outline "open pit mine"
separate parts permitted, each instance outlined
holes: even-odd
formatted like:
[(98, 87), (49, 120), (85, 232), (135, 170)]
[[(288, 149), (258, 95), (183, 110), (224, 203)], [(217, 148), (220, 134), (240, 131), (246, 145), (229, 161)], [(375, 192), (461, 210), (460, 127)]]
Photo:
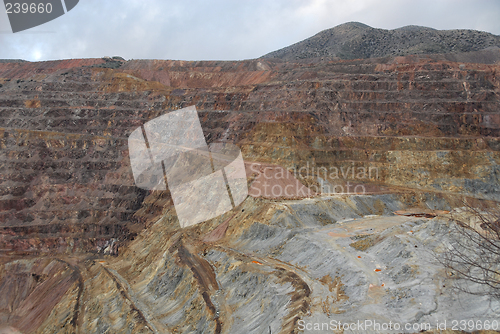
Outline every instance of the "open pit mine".
[[(263, 58), (241, 61), (125, 60), (119, 57), (38, 62), (0, 61), (0, 333), (274, 333), (387, 333), (389, 322), (396, 333), (435, 332), (446, 322), (449, 332), (462, 330), (460, 321), (488, 322), (500, 329), (500, 300), (491, 294), (470, 293), (482, 286), (469, 280), (459, 289), (439, 258), (449, 247), (454, 215), (463, 214), (463, 201), (488, 207), (498, 206), (500, 192), (500, 50), (494, 49), (454, 55), (410, 55), (360, 59), (318, 58), (296, 59)], [(136, 187), (127, 143), (133, 131), (164, 114), (195, 106), (207, 145), (221, 142), (236, 145), (242, 153), (249, 195), (227, 213), (181, 229), (170, 190), (149, 190)]]

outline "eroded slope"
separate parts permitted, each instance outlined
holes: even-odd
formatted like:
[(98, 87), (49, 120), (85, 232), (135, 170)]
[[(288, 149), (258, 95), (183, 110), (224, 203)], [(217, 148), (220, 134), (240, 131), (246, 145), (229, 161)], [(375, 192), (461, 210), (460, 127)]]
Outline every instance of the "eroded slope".
[[(466, 297), (438, 284), (445, 279), (441, 270), (420, 249), (439, 251), (439, 243), (446, 234), (446, 220), (393, 216), (393, 212), (409, 208), (451, 210), (454, 206), (443, 194), (499, 200), (500, 188), (498, 177), (500, 120), (498, 66), (442, 61), (419, 56), (358, 61), (288, 63), (263, 59), (240, 62), (216, 62), (81, 60), (39, 63), (0, 63), (0, 141), (1, 149), (0, 248), (3, 264), (0, 289), (11, 291), (0, 310), (3, 324), (25, 332), (53, 333), (64, 332), (283, 333), (298, 332), (298, 321), (356, 320), (363, 318), (416, 322), (471, 315), (485, 318), (498, 315), (498, 305), (493, 302), (486, 308), (485, 299)], [(297, 196), (260, 196), (254, 192), (235, 211), (187, 230), (180, 230), (168, 192), (147, 192), (134, 187), (127, 147), (127, 136), (141, 124), (170, 111), (195, 104), (208, 142), (223, 140), (240, 146), (249, 171), (258, 170), (249, 180), (267, 182), (265, 175), (273, 175), (269, 185), (300, 181), (293, 189), (310, 189)], [(335, 186), (345, 186), (347, 182), (358, 184), (370, 195), (339, 194)], [(465, 308), (444, 314), (455, 298), (469, 298)], [(46, 308), (28, 307), (44, 295), (53, 298)], [(279, 179), (279, 168), (288, 169), (295, 179)], [(28, 328), (17, 320), (26, 314), (35, 319)], [(373, 172), (359, 177), (359, 167)]]

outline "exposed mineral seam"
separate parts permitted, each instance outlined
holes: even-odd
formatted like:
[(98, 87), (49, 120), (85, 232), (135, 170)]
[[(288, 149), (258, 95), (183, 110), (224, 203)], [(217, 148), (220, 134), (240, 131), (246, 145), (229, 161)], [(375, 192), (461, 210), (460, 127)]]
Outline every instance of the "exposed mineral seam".
[(116, 285), (122, 296), (130, 302), (130, 306), (133, 310), (137, 312), (140, 318), (151, 331), (157, 334), (162, 333), (168, 333), (167, 329), (163, 327), (160, 332), (157, 328), (158, 322), (156, 322), (156, 326), (153, 322), (154, 321), (147, 310), (145, 305), (136, 298), (134, 296), (131, 288), (127, 281), (116, 271), (107, 267), (103, 265), (102, 267), (106, 272), (112, 279)]
[(171, 252), (174, 252), (177, 247), (177, 255), (181, 262), (187, 266), (191, 271), (197, 282), (201, 291), (204, 302), (212, 314), (215, 322), (215, 333), (219, 334), (222, 330), (222, 322), (220, 318), (220, 311), (214, 304), (210, 295), (219, 290), (219, 286), (217, 282), (215, 273), (209, 262), (196, 255), (196, 252), (194, 248), (190, 243), (186, 242), (181, 238), (175, 246), (171, 248)]
[(75, 305), (74, 307), (73, 316), (71, 323), (76, 334), (80, 324), (80, 312), (81, 300), (84, 289), (84, 280), (81, 272), (78, 266), (72, 264), (64, 260), (56, 258), (56, 260), (63, 263), (73, 270), (73, 276), (78, 283), (78, 292)]

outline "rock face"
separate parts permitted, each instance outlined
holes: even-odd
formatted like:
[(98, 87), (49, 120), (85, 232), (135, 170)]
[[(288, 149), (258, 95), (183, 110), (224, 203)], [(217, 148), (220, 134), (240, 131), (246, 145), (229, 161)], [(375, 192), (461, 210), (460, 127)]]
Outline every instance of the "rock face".
[[(410, 56), (368, 60), (285, 62), (271, 58), (236, 62), (198, 62), (143, 60), (126, 61), (116, 58), (40, 62), (0, 62), (0, 330), (36, 333), (299, 333), (303, 323), (368, 320), (428, 323), (453, 319), (498, 320), (499, 301), (454, 291), (443, 271), (428, 254), (440, 251), (447, 234), (447, 214), (462, 195), (492, 201), (500, 201), (500, 122), (499, 111), (500, 66), (449, 61), (441, 57)], [(144, 123), (167, 112), (192, 105), (197, 108), (207, 142), (224, 141), (238, 145), (248, 166), (249, 183), (260, 182), (241, 205), (224, 215), (186, 229), (180, 229), (169, 192), (144, 191), (134, 186), (127, 145), (128, 135)], [(303, 195), (261, 194), (256, 190), (289, 185)], [(422, 215), (393, 215), (400, 212), (426, 212)], [(456, 307), (457, 299), (468, 301)], [(20, 319), (32, 319), (29, 325)]]
[(499, 60), (500, 37), (489, 33), (471, 30), (438, 30), (417, 26), (407, 26), (392, 30), (377, 29), (358, 22), (349, 22), (321, 32), (305, 40), (263, 56), (263, 58), (276, 58), (286, 60), (295, 60), (309, 58), (323, 57), (345, 59), (359, 59), (392, 56), (403, 56), (413, 54), (443, 54), (450, 53), (455, 54), (447, 56), (456, 56), (456, 53), (466, 53), (491, 48), (492, 63)]

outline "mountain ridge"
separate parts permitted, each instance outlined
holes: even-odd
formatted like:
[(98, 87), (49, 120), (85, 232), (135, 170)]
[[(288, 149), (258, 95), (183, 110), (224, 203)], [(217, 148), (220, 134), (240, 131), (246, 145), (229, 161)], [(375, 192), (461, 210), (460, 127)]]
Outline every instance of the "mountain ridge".
[(349, 22), (324, 30), (311, 37), (281, 49), (268, 53), (260, 58), (276, 58), (284, 60), (294, 60), (325, 57), (345, 60), (375, 58), (390, 56), (398, 56), (430, 54), (463, 53), (479, 51), (493, 47), (500, 47), (500, 36), (485, 32), (474, 30), (461, 29), (447, 30), (438, 30), (426, 27), (411, 25), (391, 30), (374, 28), (359, 22)]

